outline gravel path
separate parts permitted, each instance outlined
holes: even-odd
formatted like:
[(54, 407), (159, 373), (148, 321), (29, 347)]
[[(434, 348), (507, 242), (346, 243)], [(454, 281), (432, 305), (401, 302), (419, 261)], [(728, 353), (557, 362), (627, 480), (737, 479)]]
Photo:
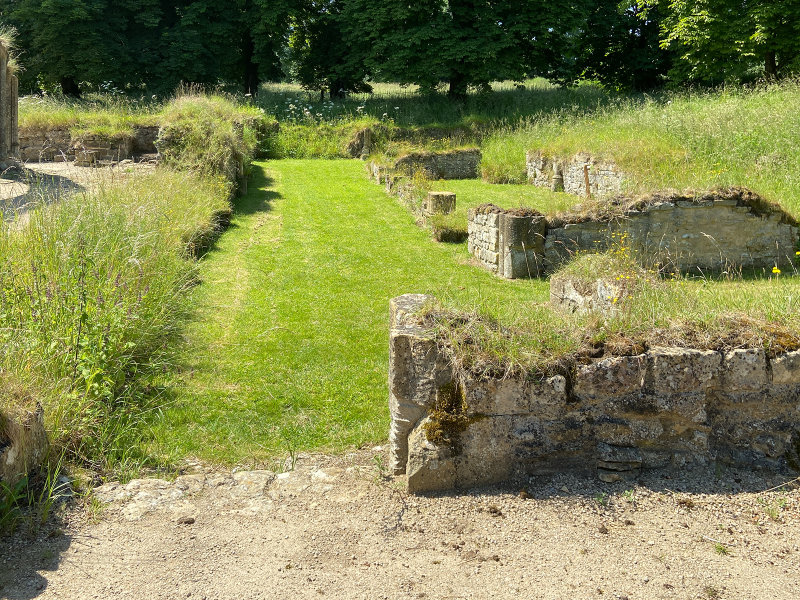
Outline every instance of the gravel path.
[(58, 522), (47, 525), (33, 538), (23, 532), (0, 542), (0, 597), (14, 599), (41, 598), (380, 598), (403, 599), (430, 598), (677, 598), (796, 599), (800, 588), (800, 489), (795, 483), (765, 492), (788, 479), (731, 470), (694, 470), (672, 478), (666, 473), (650, 473), (634, 484), (605, 484), (587, 476), (558, 475), (536, 478), (521, 486), (492, 488), (435, 496), (408, 496), (400, 480), (383, 479), (379, 465), (386, 463), (385, 449), (377, 448), (339, 457), (302, 456), (293, 471), (278, 474), (267, 471), (218, 472), (192, 464), (177, 481), (143, 480), (98, 488), (93, 495), (105, 503), (102, 511), (90, 510), (91, 502), (67, 509)]

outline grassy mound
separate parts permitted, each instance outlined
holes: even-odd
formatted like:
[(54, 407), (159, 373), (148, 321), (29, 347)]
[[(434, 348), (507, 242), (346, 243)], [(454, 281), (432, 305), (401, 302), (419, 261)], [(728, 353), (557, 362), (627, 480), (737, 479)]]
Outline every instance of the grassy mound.
[(800, 81), (789, 81), (753, 89), (731, 88), (701, 93), (671, 94), (655, 98), (632, 98), (624, 102), (611, 104), (579, 117), (556, 114), (528, 124), (519, 124), (495, 131), (482, 145), (484, 178), (497, 182), (524, 181), (524, 159), (526, 150), (539, 150), (547, 155), (568, 158), (581, 151), (616, 162), (621, 169), (630, 175), (630, 191), (639, 192), (656, 189), (677, 188), (711, 189), (715, 187), (746, 186), (768, 199), (779, 203), (796, 217), (800, 216), (800, 174), (793, 166), (800, 162)]

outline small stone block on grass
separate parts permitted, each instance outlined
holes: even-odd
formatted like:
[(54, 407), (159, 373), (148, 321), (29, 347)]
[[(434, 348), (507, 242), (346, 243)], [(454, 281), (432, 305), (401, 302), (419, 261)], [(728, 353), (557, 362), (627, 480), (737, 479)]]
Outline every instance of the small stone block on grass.
[(423, 204), (423, 210), (426, 215), (441, 214), (450, 214), (455, 210), (456, 204), (456, 194), (452, 192), (440, 192), (428, 192), (427, 196)]

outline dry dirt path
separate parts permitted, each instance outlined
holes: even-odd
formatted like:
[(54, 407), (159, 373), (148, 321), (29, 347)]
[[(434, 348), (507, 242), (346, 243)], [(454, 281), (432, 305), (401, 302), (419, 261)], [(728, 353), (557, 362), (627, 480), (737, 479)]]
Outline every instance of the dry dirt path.
[(215, 472), (196, 465), (175, 481), (137, 480), (124, 486), (106, 485), (94, 493), (108, 504), (92, 518), (86, 509), (74, 508), (32, 538), (23, 534), (0, 542), (0, 597), (15, 600), (33, 598), (187, 598), (226, 599), (255, 598), (509, 598), (691, 598), (796, 599), (800, 588), (800, 489), (796, 486), (765, 492), (786, 479), (728, 470), (696, 470), (672, 479), (654, 472), (635, 484), (604, 484), (592, 478), (562, 475), (532, 479), (520, 495), (520, 487), (488, 488), (457, 494), (413, 497), (402, 492), (402, 482), (381, 478), (379, 464), (386, 459), (385, 450), (375, 448), (340, 457), (302, 456), (293, 471), (277, 474), (265, 471)]

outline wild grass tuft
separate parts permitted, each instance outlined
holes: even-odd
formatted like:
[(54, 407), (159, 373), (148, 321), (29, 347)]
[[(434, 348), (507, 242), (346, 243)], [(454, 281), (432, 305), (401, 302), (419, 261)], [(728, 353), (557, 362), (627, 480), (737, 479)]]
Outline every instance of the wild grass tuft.
[(190, 174), (163, 171), (122, 184), (110, 185), (31, 211), (25, 227), (8, 220), (0, 226), (0, 346), (0, 368), (13, 373), (20, 381), (36, 390), (45, 408), (46, 421), (55, 449), (65, 451), (69, 459), (101, 471), (122, 468), (146, 459), (138, 450), (147, 421), (163, 402), (157, 380), (171, 364), (171, 353), (189, 311), (183, 297), (195, 280), (191, 249), (199, 237), (205, 237), (217, 213), (228, 209), (226, 189), (219, 184)]
[(190, 170), (205, 176), (221, 176), (230, 182), (236, 182), (244, 173), (244, 169), (250, 162), (257, 146), (259, 133), (265, 125), (262, 112), (256, 108), (239, 105), (230, 99), (222, 96), (200, 94), (191, 92), (180, 95), (167, 105), (159, 116), (161, 128), (157, 145), (166, 165), (177, 169)]

